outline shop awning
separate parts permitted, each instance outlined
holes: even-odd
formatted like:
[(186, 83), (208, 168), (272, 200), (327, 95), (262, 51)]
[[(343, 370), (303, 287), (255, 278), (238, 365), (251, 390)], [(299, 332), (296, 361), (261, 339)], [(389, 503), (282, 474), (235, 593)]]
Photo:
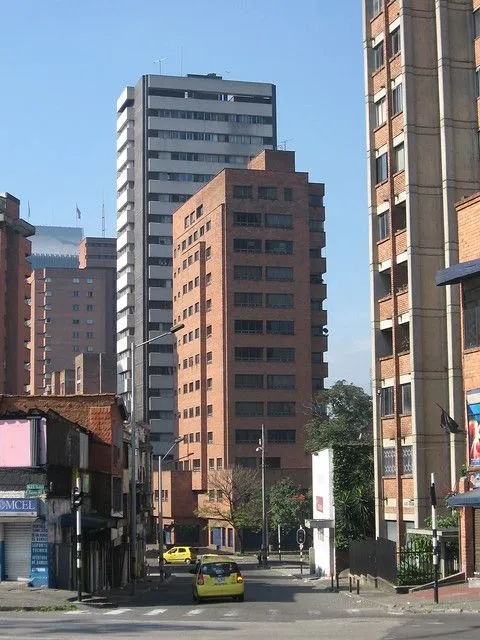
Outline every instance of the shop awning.
[[(114, 520), (101, 516), (93, 514), (82, 514), (81, 521), (82, 530), (101, 530), (115, 527), (115, 523)], [(71, 514), (65, 514), (61, 516), (60, 521), (62, 527), (76, 527), (76, 518)]]
[(480, 276), (480, 259), (476, 259), (467, 262), (459, 263), (438, 271), (436, 275), (436, 285), (439, 286), (456, 284), (466, 279), (477, 276)]
[(453, 508), (460, 507), (476, 507), (480, 508), (480, 488), (473, 489), (474, 490), (452, 496), (447, 499), (449, 506)]

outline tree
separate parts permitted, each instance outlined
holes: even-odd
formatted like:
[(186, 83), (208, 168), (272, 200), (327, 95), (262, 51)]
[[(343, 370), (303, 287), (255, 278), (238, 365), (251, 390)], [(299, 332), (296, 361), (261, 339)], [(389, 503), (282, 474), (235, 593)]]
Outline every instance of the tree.
[(372, 437), (372, 418), (373, 410), (371, 397), (360, 387), (348, 383), (344, 380), (339, 380), (331, 388), (320, 391), (317, 395), (311, 408), (312, 417), (306, 426), (307, 436), (306, 449), (310, 454), (336, 444), (354, 443), (360, 441), (370, 441)]
[[(220, 470), (213, 470), (209, 473), (208, 484), (209, 490), (215, 491), (215, 500), (205, 502), (196, 512), (197, 517), (209, 518), (226, 522), (236, 531), (240, 544), (240, 552), (244, 550), (244, 528), (259, 529), (261, 526), (261, 509), (260, 480), (258, 470), (254, 468), (246, 468), (238, 466)], [(220, 491), (221, 500), (217, 499)]]
[(311, 517), (312, 505), (311, 490), (305, 490), (294, 482), (289, 478), (284, 478), (279, 481), (270, 487), (268, 494), (269, 510), (269, 518), (270, 528), (275, 530), (279, 525), (288, 531), (298, 527), (299, 524), (303, 524), (305, 519)]

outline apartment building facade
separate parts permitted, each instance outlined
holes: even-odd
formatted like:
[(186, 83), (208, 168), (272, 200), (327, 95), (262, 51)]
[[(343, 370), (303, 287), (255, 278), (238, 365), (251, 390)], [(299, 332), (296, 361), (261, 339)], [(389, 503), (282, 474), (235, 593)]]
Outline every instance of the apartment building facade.
[(28, 348), (30, 333), (30, 285), (28, 280), (31, 272), (29, 258), (32, 244), (28, 238), (34, 235), (36, 229), (20, 217), (20, 201), (14, 196), (8, 193), (0, 193), (0, 393), (21, 394), (28, 392), (30, 376), (30, 356)]
[(465, 455), (462, 436), (451, 434), (448, 441), (440, 427), (440, 405), (463, 426), (464, 401), (461, 380), (460, 309), (458, 290), (435, 288), (435, 272), (458, 261), (458, 248), (455, 203), (479, 189), (479, 167), (476, 68), (479, 51), (474, 29), (477, 1), (436, 2), (432, 0), (364, 0), (364, 42), (367, 125), (372, 341), (372, 387), (374, 410), (376, 533), (402, 543), (407, 529), (422, 526), (430, 508), (429, 489), (431, 471), (435, 473), (439, 487), (453, 487)]
[[(139, 344), (172, 327), (172, 211), (224, 167), (246, 167), (249, 158), (263, 148), (274, 148), (276, 144), (276, 112), (275, 87), (271, 84), (224, 80), (215, 74), (205, 76), (191, 75), (184, 77), (145, 75), (135, 85), (125, 88), (117, 102), (117, 341), (119, 393), (130, 394), (130, 346), (132, 340)], [(172, 341), (166, 339), (136, 350), (136, 406), (139, 418), (150, 425), (152, 446), (156, 455), (169, 448), (173, 437), (174, 372)]]
[[(209, 472), (237, 466), (257, 469), (259, 462), (258, 447), (262, 423), (266, 433), (265, 453), (267, 469), (276, 478), (288, 476), (305, 486), (311, 482), (311, 459), (305, 452), (306, 409), (316, 391), (323, 388), (328, 369), (324, 357), (327, 348), (324, 274), (326, 270), (324, 220), (324, 185), (309, 183), (307, 173), (295, 171), (294, 152), (265, 150), (250, 162), (247, 169), (225, 169), (177, 210), (173, 217), (173, 321), (186, 325), (177, 334), (177, 434), (185, 439), (178, 446), (177, 472), (189, 473), (200, 513), (205, 502), (224, 499), (209, 483)], [(207, 518), (211, 540), (218, 540), (221, 547), (232, 548), (234, 540), (231, 532), (212, 534), (212, 530), (223, 526)], [(186, 516), (171, 503), (167, 508), (174, 523)], [(170, 486), (166, 472), (163, 487)]]
[(77, 354), (103, 353), (112, 356), (115, 352), (115, 314), (116, 240), (112, 238), (84, 238), (80, 244), (79, 257), (79, 268), (60, 268), (50, 267), (33, 269), (31, 280), (32, 317), (31, 330), (31, 394), (52, 393), (52, 372), (72, 369), (74, 360)]

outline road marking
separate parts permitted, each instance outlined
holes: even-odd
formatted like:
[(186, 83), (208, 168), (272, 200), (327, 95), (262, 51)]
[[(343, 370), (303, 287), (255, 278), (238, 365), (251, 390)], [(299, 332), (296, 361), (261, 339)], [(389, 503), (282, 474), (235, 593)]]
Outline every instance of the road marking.
[(203, 612), (203, 609), (193, 609), (189, 611), (184, 615), (189, 616), (193, 616), (198, 615)]
[(404, 614), (404, 612), (402, 611), (387, 611), (388, 616), (389, 615), (396, 616), (403, 616)]
[(89, 613), (91, 612), (84, 609), (77, 609), (79, 610), (74, 610), (64, 611), (63, 613), (66, 615), (73, 615)]
[(351, 609), (347, 609), (346, 612), (347, 613), (359, 613), (360, 611), (360, 609), (356, 609), (355, 608)]
[(164, 613), (168, 610), (166, 609), (158, 608), (160, 609), (154, 609), (144, 614), (147, 616), (150, 616), (159, 615)]
[(120, 615), (129, 611), (131, 611), (131, 608), (121, 608), (119, 609), (115, 609), (107, 612), (106, 611), (104, 615)]
[(279, 612), (278, 610), (274, 609), (269, 609), (267, 612), (269, 615), (274, 616), (278, 614)]
[(225, 617), (235, 617), (239, 615), (239, 611), (237, 610), (231, 610), (222, 615)]

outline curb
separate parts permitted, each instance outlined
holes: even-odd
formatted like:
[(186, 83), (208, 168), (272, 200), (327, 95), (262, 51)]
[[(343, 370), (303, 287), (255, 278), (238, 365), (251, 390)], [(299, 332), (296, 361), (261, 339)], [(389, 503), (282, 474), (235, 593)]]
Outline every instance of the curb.
[(460, 606), (456, 607), (449, 603), (442, 603), (422, 606), (420, 603), (417, 607), (416, 605), (411, 603), (406, 604), (386, 603), (380, 599), (376, 600), (359, 595), (343, 591), (339, 591), (345, 596), (359, 600), (364, 604), (377, 605), (391, 611), (399, 611), (408, 613), (429, 614), (449, 614), (470, 613), (475, 614), (480, 613), (480, 609), (472, 609)]

